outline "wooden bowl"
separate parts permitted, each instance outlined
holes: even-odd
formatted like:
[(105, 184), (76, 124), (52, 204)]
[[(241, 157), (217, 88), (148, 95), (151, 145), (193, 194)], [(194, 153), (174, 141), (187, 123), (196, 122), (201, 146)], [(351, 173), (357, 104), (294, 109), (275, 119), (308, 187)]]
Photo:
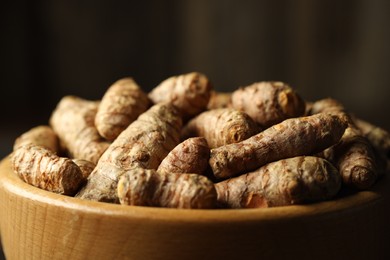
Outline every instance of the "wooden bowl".
[(23, 182), (12, 171), (9, 159), (5, 158), (0, 165), (0, 226), (3, 248), (7, 259), (205, 259), (315, 259), (389, 259), (390, 253), (388, 249), (390, 235), (389, 202), (389, 178), (382, 178), (372, 191), (365, 191), (331, 201), (307, 205), (263, 209), (185, 210), (145, 207), (126, 206), (87, 201), (55, 194), (38, 189)]

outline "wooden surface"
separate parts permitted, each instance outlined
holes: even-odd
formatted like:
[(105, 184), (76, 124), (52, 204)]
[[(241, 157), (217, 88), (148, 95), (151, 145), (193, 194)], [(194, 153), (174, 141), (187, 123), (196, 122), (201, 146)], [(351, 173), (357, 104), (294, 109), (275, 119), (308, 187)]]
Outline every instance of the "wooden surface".
[(317, 259), (384, 259), (390, 256), (388, 248), (390, 235), (389, 228), (389, 185), (388, 178), (382, 179), (375, 187), (374, 191), (367, 191), (333, 201), (308, 205), (273, 208), (269, 209), (215, 210), (185, 210), (133, 207), (86, 201), (50, 193), (36, 188), (22, 182), (11, 170), (9, 159), (4, 159), (0, 165), (0, 228), (4, 251), (7, 259), (169, 259)]

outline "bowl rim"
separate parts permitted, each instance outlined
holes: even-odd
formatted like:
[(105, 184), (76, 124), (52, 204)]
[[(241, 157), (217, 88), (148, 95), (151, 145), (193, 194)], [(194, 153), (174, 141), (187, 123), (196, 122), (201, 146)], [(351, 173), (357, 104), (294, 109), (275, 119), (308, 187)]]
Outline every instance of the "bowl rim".
[(389, 178), (384, 175), (375, 185), (372, 190), (360, 191), (353, 194), (327, 201), (301, 205), (284, 206), (269, 208), (239, 209), (180, 209), (123, 205), (101, 202), (82, 200), (82, 199), (58, 194), (43, 190), (28, 184), (23, 181), (13, 172), (11, 164), (10, 155), (0, 161), (0, 193), (4, 192), (18, 196), (30, 201), (35, 201), (50, 206), (58, 207), (67, 210), (77, 211), (92, 214), (122, 218), (144, 218), (169, 221), (200, 222), (240, 222), (263, 221), (271, 221), (294, 218), (309, 217), (316, 215), (331, 214), (345, 210), (354, 209), (357, 207), (364, 207), (371, 203), (376, 203), (386, 197), (389, 197), (390, 189), (385, 189)]

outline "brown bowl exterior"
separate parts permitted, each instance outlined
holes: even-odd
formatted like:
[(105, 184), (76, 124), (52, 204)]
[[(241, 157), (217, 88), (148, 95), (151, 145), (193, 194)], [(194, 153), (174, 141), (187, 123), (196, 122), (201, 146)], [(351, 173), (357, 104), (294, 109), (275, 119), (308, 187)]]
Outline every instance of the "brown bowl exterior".
[(375, 187), (374, 191), (366, 191), (332, 201), (300, 206), (293, 206), (264, 209), (244, 209), (184, 210), (160, 208), (126, 206), (81, 200), (44, 191), (24, 183), (12, 171), (10, 162), (7, 157), (0, 163), (0, 228), (3, 247), (7, 259), (243, 259), (296, 259), (384, 259), (390, 256), (388, 248), (390, 235), (389, 215), (389, 187), (388, 178), (383, 178)]

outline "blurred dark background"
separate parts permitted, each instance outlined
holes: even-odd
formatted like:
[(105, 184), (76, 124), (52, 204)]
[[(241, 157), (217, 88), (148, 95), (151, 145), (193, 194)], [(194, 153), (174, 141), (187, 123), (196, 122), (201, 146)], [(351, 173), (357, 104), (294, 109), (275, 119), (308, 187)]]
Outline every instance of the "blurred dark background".
[(212, 81), (218, 91), (230, 91), (240, 86), (263, 80), (280, 80), (291, 84), (307, 101), (331, 96), (343, 102), (347, 108), (361, 117), (389, 130), (390, 94), (389, 90), (390, 78), (390, 1), (385, 0), (303, 1), (255, 1), (208, 0), (185, 1), (181, 0), (149, 1), (69, 1), (64, 0), (50, 1), (5, 1), (1, 3), (0, 16), (1, 39), (0, 44), (0, 109), (1, 113), (0, 136), (0, 156), (3, 157), (11, 151), (14, 138), (37, 124), (46, 124), (54, 107), (61, 97), (68, 94), (76, 95), (89, 99), (100, 99), (109, 85), (121, 77), (131, 76), (147, 91), (169, 76), (194, 71), (204, 72)]
[(278, 80), (290, 83), (306, 100), (314, 100), (330, 96), (341, 100), (349, 110), (378, 125), (390, 129), (390, 120), (386, 117), (390, 110), (389, 93), (390, 75), (390, 1), (384, 0), (369, 1), (357, 0), (331, 1), (244, 1), (208, 0), (186, 1), (173, 0), (159, 1), (67, 1), (63, 0), (51, 1), (6, 1), (2, 3), (0, 18), (1, 37), (0, 46), (0, 83), (1, 87), (0, 102), (1, 116), (0, 137), (2, 157), (10, 152), (14, 138), (34, 126), (47, 123), (51, 112), (61, 97), (68, 94), (77, 95), (87, 99), (100, 99), (110, 84), (123, 76), (131, 76), (147, 91), (169, 76), (194, 71), (203, 72), (210, 78), (216, 90), (227, 91), (261, 80)]

